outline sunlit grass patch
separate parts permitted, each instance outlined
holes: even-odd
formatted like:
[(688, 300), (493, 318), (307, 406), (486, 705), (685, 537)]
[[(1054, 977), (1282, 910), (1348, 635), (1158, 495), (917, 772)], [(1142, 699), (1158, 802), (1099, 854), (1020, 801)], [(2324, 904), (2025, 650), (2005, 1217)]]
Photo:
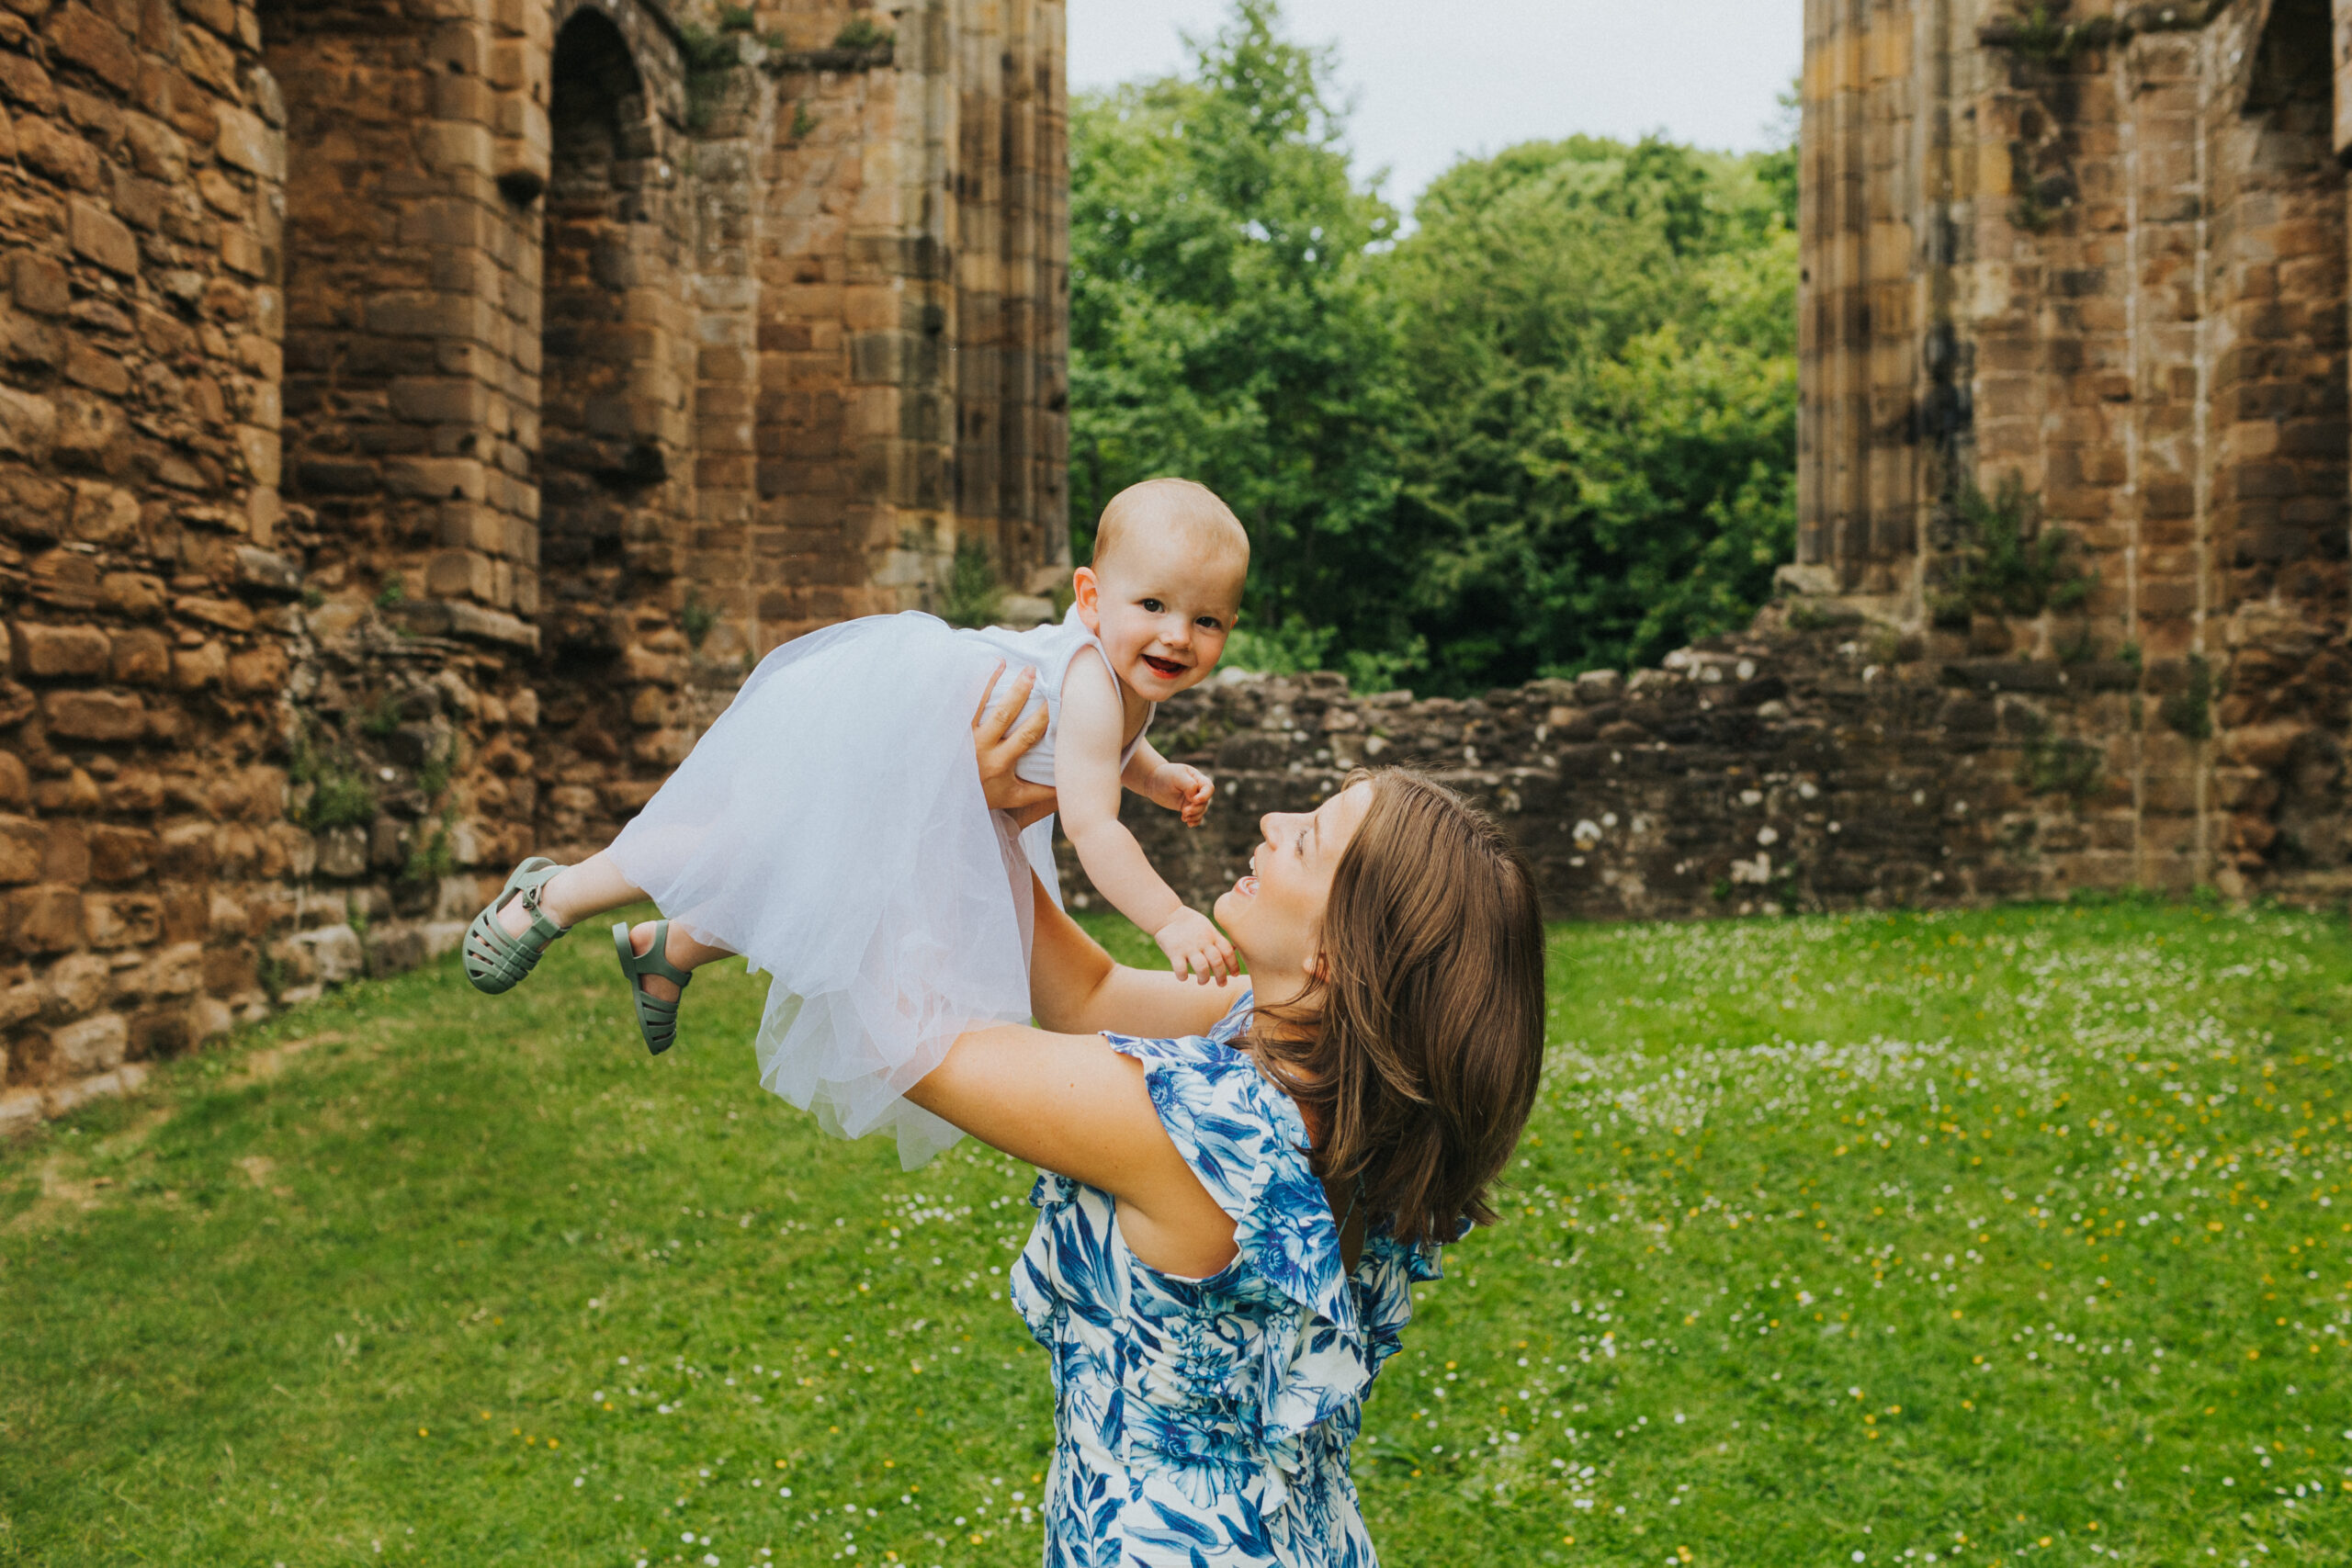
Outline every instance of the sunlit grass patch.
[[(1356, 1468), (1385, 1562), (1777, 1564), (2346, 1562), (2352, 1533), (2352, 1201), (2344, 1169), (2352, 949), (2338, 923), (2304, 916), (2120, 906), (1555, 931), (1548, 1080), (1498, 1229), (1458, 1247), (1374, 1399)], [(0, 1562), (1033, 1563), (1051, 1410), (1044, 1364), (1002, 1299), (1005, 1264), (1026, 1234), (1028, 1172), (968, 1145), (910, 1175), (884, 1145), (832, 1143), (755, 1086), (748, 1043), (760, 994), (738, 970), (697, 982), (678, 1050), (646, 1060), (608, 956), (593, 938), (559, 944), (540, 975), (506, 999), (478, 998), (449, 967), (353, 989), (158, 1075), (158, 1087), (0, 1154)]]

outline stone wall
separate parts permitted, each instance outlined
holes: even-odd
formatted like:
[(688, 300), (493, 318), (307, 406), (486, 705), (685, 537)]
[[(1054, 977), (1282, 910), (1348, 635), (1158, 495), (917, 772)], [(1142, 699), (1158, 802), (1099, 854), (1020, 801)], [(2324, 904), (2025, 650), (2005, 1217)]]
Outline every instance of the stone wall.
[[(1468, 701), (1350, 695), (1340, 676), (1256, 677), (1227, 673), (1165, 706), (1153, 733), (1164, 754), (1210, 771), (1220, 789), (1207, 826), (1186, 830), (1171, 814), (1129, 799), (1122, 816), (1187, 903), (1204, 909), (1245, 871), (1263, 812), (1310, 810), (1359, 765), (1408, 765), (1427, 772), (1493, 809), (1531, 857), (1552, 919), (1677, 919), (1767, 912), (2062, 897), (2080, 888), (2187, 891), (2207, 880), (2201, 863), (2148, 829), (2133, 766), (2157, 714), (2140, 694), (2144, 672), (2127, 661), (2074, 656), (2049, 645), (1987, 654), (1962, 631), (1911, 631), (1797, 600), (1767, 611), (1751, 633), (1675, 653), (1662, 669), (1536, 682)], [(2234, 866), (2243, 889), (2305, 901), (2341, 901), (2352, 886), (2352, 832), (2334, 768), (2312, 766), (2319, 735), (2290, 724), (2233, 728), (2224, 750), (2239, 842), (2267, 841), (2275, 852)], [(1065, 842), (1064, 881), (1080, 908), (1096, 900)]]
[[(1066, 570), (1066, 115), (1060, 0), (913, 0), (890, 11), (808, 0), (0, 0), (0, 1129), (126, 1085), (148, 1060), (341, 980), (441, 952), (516, 857), (594, 848), (652, 792), (765, 650), (842, 616), (934, 604), (959, 547), (978, 547), (1029, 614)], [(1605, 918), (2024, 897), (2130, 885), (2319, 900), (2348, 892), (2345, 749), (2352, 729), (2352, 378), (2346, 327), (2352, 1), (1808, 0), (1805, 16), (1799, 558), (1756, 629), (1621, 681), (1603, 673), (1461, 703), (1347, 697), (1330, 678), (1221, 682), (1165, 716), (1162, 745), (1222, 779), (1215, 826), (1189, 835), (1144, 807), (1132, 818), (1188, 897), (1204, 904), (1239, 871), (1259, 810), (1313, 804), (1358, 759), (1422, 764), (1494, 803), (1535, 856), (1555, 916)], [(2008, 483), (2022, 531), (2064, 530), (2065, 580), (1979, 581), (1983, 494)]]
[(0, 1128), (135, 1082), (144, 1062), (355, 975), (397, 969), (447, 947), (514, 858), (599, 844), (657, 785), (761, 653), (813, 625), (933, 603), (960, 545), (980, 547), (1016, 595), (1066, 573), (1062, 19), (1059, 0), (922, 0), (888, 11), (822, 0), (0, 0)]
[[(2347, 673), (2352, 426), (2347, 426), (2346, 153), (2352, 6), (2320, 0), (2024, 6), (2003, 0), (1808, 0), (1804, 90), (1800, 561), (1783, 574), (1792, 589), (1902, 627), (1970, 617), (1951, 605), (1975, 539), (1966, 496), (2014, 484), (2032, 502), (2026, 527), (2063, 530), (2087, 596), (2048, 623), (2069, 657), (2135, 670), (2123, 696), (2141, 722), (2100, 731), (2112, 774), (2131, 793), (2133, 858), (2160, 885), (2207, 882), (2237, 895), (2333, 873), (2352, 688)], [(1972, 637), (1987, 657), (2052, 645), (2042, 623), (1979, 617)], [(2283, 774), (2248, 761), (2291, 750)]]

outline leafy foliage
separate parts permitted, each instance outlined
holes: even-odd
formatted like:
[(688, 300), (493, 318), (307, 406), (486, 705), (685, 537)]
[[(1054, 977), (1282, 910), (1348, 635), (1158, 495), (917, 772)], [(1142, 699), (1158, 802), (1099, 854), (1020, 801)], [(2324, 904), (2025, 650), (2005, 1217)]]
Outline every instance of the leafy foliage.
[(861, 14), (850, 18), (834, 37), (832, 47), (839, 50), (877, 51), (894, 44), (895, 35), (878, 23), (871, 16)]
[(1101, 506), (1128, 482), (1181, 472), (1216, 488), (1250, 530), (1255, 550), (1247, 621), (1228, 658), (1280, 669), (1317, 661), (1358, 682), (1451, 692), (1647, 659), (1749, 617), (1794, 541), (1794, 152), (1732, 159), (1651, 140), (1634, 146), (1592, 137), (1525, 144), (1454, 165), (1420, 197), (1409, 237), (1378, 189), (1352, 176), (1328, 52), (1285, 40), (1276, 0), (1238, 0), (1225, 30), (1197, 43), (1190, 73), (1079, 98), (1072, 110), (1072, 524), (1081, 557)]
[(1278, 626), (1294, 616), (1385, 646), (1405, 630), (1387, 608), (1396, 482), (1388, 435), (1395, 396), (1393, 340), (1367, 272), (1372, 252), (1393, 238), (1396, 216), (1375, 193), (1354, 186), (1329, 90), (1329, 55), (1283, 40), (1273, 0), (1241, 0), (1227, 30), (1199, 45), (1194, 73), (1081, 97), (1072, 109), (1072, 480), (1073, 530), (1082, 558), (1102, 504), (1129, 483), (1169, 472), (1194, 477), (1216, 489), (1250, 529), (1254, 547), (1250, 617)]
[(1003, 591), (987, 547), (978, 540), (967, 539), (958, 542), (948, 581), (940, 592), (936, 613), (950, 625), (964, 627), (981, 627), (995, 624), (1002, 611)]
[(2170, 729), (2193, 740), (2210, 739), (2213, 733), (2212, 705), (2216, 683), (2211, 664), (2202, 654), (2191, 653), (2186, 660), (2186, 678), (2181, 689), (2165, 697), (2160, 706), (2160, 716)]
[(308, 796), (300, 796), (295, 818), (312, 831), (371, 823), (378, 810), (374, 786), (361, 762), (331, 739), (322, 744), (306, 727), (289, 745), (288, 780), (299, 788), (310, 785)]
[(2096, 581), (2072, 559), (2073, 537), (2064, 529), (2041, 525), (2037, 499), (2027, 491), (2020, 478), (2012, 473), (1990, 498), (1973, 483), (1964, 486), (1956, 500), (1959, 541), (1945, 563), (1942, 587), (1930, 596), (1930, 609), (1939, 621), (1965, 620), (1971, 614), (2037, 615), (2050, 609), (2070, 609), (2084, 603)]

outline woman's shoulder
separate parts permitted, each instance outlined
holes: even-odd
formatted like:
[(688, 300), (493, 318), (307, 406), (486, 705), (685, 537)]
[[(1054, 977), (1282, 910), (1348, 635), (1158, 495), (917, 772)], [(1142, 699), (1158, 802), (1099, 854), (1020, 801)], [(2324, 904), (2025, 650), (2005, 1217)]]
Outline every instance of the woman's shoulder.
[(1204, 1032), (1164, 1039), (1106, 1033), (1113, 1048), (1141, 1062), (1164, 1122), (1171, 1111), (1180, 1112), (1178, 1121), (1190, 1124), (1203, 1112), (1220, 1106), (1237, 1111), (1246, 1107), (1272, 1116), (1303, 1132), (1293, 1102), (1263, 1076), (1255, 1058), (1239, 1043), (1251, 1020), (1251, 998), (1246, 994)]
[(1256, 1201), (1256, 1194), (1284, 1175), (1305, 1173), (1306, 1130), (1294, 1102), (1262, 1074), (1255, 1059), (1237, 1043), (1250, 1022), (1250, 998), (1245, 995), (1206, 1032), (1170, 1039), (1106, 1034), (1113, 1048), (1141, 1062), (1154, 1108), (1170, 1138), (1223, 1207)]

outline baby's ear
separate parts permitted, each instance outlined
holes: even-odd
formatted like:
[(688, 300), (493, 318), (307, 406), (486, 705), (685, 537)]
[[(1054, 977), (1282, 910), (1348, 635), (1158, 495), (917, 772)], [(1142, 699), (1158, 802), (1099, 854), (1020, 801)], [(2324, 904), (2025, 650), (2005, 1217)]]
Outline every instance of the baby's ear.
[(1073, 575), (1074, 603), (1082, 622), (1090, 633), (1100, 635), (1100, 587), (1098, 576), (1091, 567), (1080, 567)]

